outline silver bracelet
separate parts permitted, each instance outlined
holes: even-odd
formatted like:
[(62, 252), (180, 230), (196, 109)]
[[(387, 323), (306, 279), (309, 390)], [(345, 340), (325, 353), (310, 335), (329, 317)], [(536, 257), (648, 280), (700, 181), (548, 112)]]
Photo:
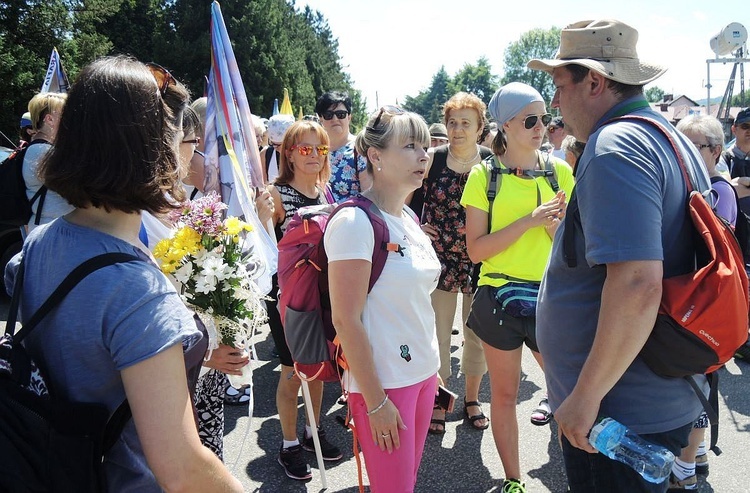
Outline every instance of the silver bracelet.
[(366, 412), (366, 416), (370, 416), (376, 413), (380, 410), (385, 406), (389, 399), (387, 392), (382, 402), (372, 410)]

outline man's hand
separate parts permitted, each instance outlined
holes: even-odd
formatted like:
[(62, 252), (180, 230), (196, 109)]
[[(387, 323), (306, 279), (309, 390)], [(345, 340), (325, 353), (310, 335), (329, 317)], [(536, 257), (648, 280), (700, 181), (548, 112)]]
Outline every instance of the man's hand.
[(599, 402), (591, 401), (585, 401), (583, 397), (577, 396), (575, 390), (563, 402), (554, 413), (554, 418), (563, 434), (573, 446), (590, 453), (595, 453), (598, 451), (588, 442), (588, 435), (598, 416), (599, 406)]

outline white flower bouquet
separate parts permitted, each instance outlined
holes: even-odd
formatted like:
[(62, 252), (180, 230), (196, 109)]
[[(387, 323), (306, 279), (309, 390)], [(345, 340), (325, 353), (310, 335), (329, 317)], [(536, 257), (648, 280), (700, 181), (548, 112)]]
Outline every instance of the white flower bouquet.
[[(179, 209), (170, 213), (170, 218), (177, 227), (172, 237), (160, 241), (155, 247), (153, 252), (163, 271), (180, 285), (182, 299), (194, 309), (206, 326), (209, 336), (209, 353), (221, 343), (234, 347), (246, 354), (249, 349), (254, 329), (266, 321), (266, 314), (262, 294), (248, 272), (247, 267), (250, 256), (245, 245), (245, 234), (253, 229), (250, 225), (235, 217), (222, 218), (226, 205), (221, 202), (215, 192), (186, 203)], [(228, 375), (233, 386), (238, 387), (251, 383), (251, 369), (249, 364), (243, 367), (243, 377)]]

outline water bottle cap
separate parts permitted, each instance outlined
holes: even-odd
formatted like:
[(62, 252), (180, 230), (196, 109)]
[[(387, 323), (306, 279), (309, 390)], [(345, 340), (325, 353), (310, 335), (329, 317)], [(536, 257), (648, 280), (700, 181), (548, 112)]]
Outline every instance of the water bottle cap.
[(594, 425), (590, 431), (589, 436), (589, 442), (593, 445), (595, 444), (600, 434), (610, 423), (614, 421), (612, 418), (607, 417), (600, 420)]

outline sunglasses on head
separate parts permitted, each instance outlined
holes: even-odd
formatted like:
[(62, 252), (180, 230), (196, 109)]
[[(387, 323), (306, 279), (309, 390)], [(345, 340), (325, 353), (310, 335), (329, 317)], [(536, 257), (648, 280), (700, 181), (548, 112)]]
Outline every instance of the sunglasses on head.
[(165, 92), (169, 86), (173, 86), (177, 84), (176, 80), (174, 78), (169, 71), (160, 65), (152, 62), (146, 64), (153, 76), (156, 81), (157, 85), (162, 96), (164, 96)]
[(524, 119), (524, 125), (525, 129), (531, 129), (535, 127), (540, 118), (544, 126), (548, 126), (552, 118), (551, 114), (546, 113), (542, 115), (533, 115), (529, 116)]
[(332, 120), (334, 116), (335, 115), (337, 119), (342, 120), (346, 118), (349, 114), (349, 112), (345, 110), (338, 110), (334, 111), (327, 111), (323, 112), (321, 116), (326, 120)]
[(329, 151), (329, 145), (319, 145), (315, 146), (309, 145), (295, 145), (290, 148), (290, 152), (291, 151), (297, 150), (301, 156), (307, 156), (312, 154), (313, 150), (316, 150), (319, 156), (324, 156), (328, 155)]
[(382, 115), (386, 114), (391, 116), (403, 114), (405, 111), (399, 107), (390, 105), (387, 105), (380, 108), (376, 118), (371, 126), (366, 127), (367, 130), (373, 131), (377, 133), (382, 131), (376, 129), (381, 121)]

